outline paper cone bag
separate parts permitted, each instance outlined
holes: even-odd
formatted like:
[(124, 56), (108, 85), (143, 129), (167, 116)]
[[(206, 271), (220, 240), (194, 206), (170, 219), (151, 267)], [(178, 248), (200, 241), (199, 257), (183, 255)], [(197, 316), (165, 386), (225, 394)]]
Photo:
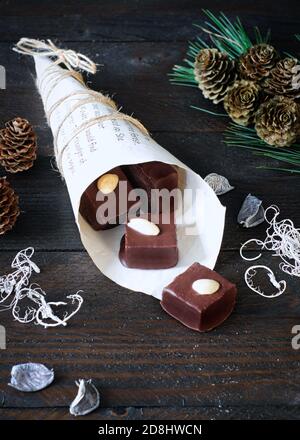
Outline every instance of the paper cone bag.
[[(96, 265), (102, 273), (123, 287), (161, 298), (163, 288), (193, 263), (198, 262), (210, 268), (214, 267), (220, 248), (224, 226), (225, 209), (221, 204), (213, 191), (201, 177), (154, 141), (133, 118), (118, 116), (110, 101), (90, 90), (75, 74), (73, 70), (64, 69), (47, 57), (40, 54), (34, 56), (38, 86), (53, 135), (56, 159), (67, 186), (71, 202), (83, 245)], [(176, 213), (179, 260), (177, 266), (171, 269), (153, 270), (129, 269), (121, 264), (118, 256), (120, 243), (125, 227), (121, 225), (108, 230), (94, 231), (79, 214), (79, 208), (81, 196), (88, 186), (103, 174), (118, 166), (143, 162), (158, 161), (174, 165), (184, 174), (184, 188), (198, 195), (184, 205), (184, 212)], [(57, 57), (69, 67), (65, 55), (72, 51), (61, 52)], [(62, 52), (65, 58), (61, 58)]]

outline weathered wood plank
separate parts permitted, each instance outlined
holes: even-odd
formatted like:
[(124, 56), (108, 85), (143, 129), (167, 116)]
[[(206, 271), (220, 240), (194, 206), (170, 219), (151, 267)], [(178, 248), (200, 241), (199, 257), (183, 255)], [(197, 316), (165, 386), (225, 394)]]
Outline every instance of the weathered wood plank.
[[(14, 322), (9, 312), (0, 313), (0, 323), (6, 326), (8, 347), (0, 353), (0, 419), (42, 418), (59, 419), (68, 418), (67, 408), (76, 393), (75, 380), (81, 377), (93, 378), (101, 391), (103, 408), (89, 417), (100, 420), (113, 419), (178, 419), (267, 418), (299, 419), (299, 352), (291, 348), (291, 327), (299, 323), (300, 300), (298, 296), (298, 280), (283, 276), (278, 268), (278, 260), (265, 254), (260, 263), (270, 265), (278, 277), (288, 280), (288, 289), (284, 295), (274, 300), (266, 300), (250, 292), (244, 285), (243, 274), (249, 263), (242, 262), (237, 251), (241, 242), (252, 237), (263, 237), (265, 225), (247, 232), (236, 224), (236, 216), (245, 194), (251, 192), (262, 198), (266, 207), (272, 203), (278, 204), (284, 217), (290, 217), (300, 226), (300, 212), (294, 206), (300, 193), (299, 178), (271, 171), (255, 170), (256, 164), (269, 166), (276, 163), (265, 159), (258, 161), (250, 154), (240, 150), (230, 150), (221, 144), (222, 132), (227, 124), (226, 118), (214, 118), (189, 108), (190, 104), (217, 109), (201, 98), (198, 90), (170, 86), (167, 76), (173, 65), (184, 57), (187, 42), (199, 32), (190, 25), (200, 19), (200, 7), (211, 7), (211, 2), (185, 1), (183, 6), (181, 1), (150, 2), (125, 1), (78, 2), (28, 1), (9, 0), (1, 3), (0, 32), (1, 63), (7, 68), (8, 90), (1, 91), (0, 124), (17, 115), (26, 117), (35, 125), (39, 138), (39, 159), (30, 172), (8, 177), (20, 195), (22, 214), (14, 230), (0, 239), (0, 273), (7, 272), (16, 250), (32, 244), (37, 250), (36, 259), (43, 272), (36, 279), (54, 301), (81, 288), (85, 289), (85, 301), (82, 309), (67, 328), (47, 330)], [(104, 64), (94, 78), (89, 78), (91, 88), (112, 94), (127, 113), (134, 113), (149, 129), (160, 143), (202, 175), (215, 171), (227, 176), (237, 189), (220, 199), (228, 207), (225, 235), (217, 269), (238, 284), (239, 294), (236, 310), (223, 326), (208, 334), (200, 335), (185, 328), (166, 315), (153, 298), (124, 290), (102, 276), (82, 249), (65, 186), (58, 176), (51, 168), (52, 138), (47, 127), (40, 99), (34, 86), (32, 61), (18, 56), (11, 51), (11, 44), (23, 36), (57, 39), (69, 47), (91, 56), (97, 63)], [(292, 36), (299, 31), (299, 2), (278, 3), (268, 0), (256, 4), (230, 0), (224, 5), (213, 5), (215, 11), (222, 9), (232, 17), (238, 14), (249, 27), (257, 24), (263, 29), (272, 27), (273, 43), (280, 49), (297, 54), (300, 46)], [(21, 394), (7, 386), (11, 365), (27, 361), (43, 362), (56, 369), (56, 381), (50, 388), (34, 395)]]
[(51, 169), (50, 158), (44, 158), (40, 157), (34, 167), (29, 171), (13, 176), (8, 176), (9, 180), (19, 195), (20, 199), (21, 215), (14, 229), (9, 233), (1, 238), (1, 250), (6, 248), (15, 249), (19, 249), (33, 245), (37, 249), (41, 248), (48, 249), (82, 249), (77, 228), (75, 224), (74, 218), (66, 187), (58, 173)]
[(63, 41), (157, 41), (186, 41), (191, 39), (199, 32), (192, 24), (205, 20), (201, 8), (208, 8), (217, 13), (221, 9), (233, 18), (238, 14), (250, 31), (257, 24), (264, 30), (272, 26), (274, 37), (277, 33), (287, 46), (291, 35), (298, 31), (297, 11), (299, 6), (298, 2), (289, 0), (288, 5), (276, 4), (271, 0), (255, 4), (255, 9), (251, 3), (242, 3), (237, 0), (229, 0), (224, 4), (214, 4), (207, 0), (198, 3), (193, 0), (186, 0), (183, 5), (180, 0), (154, 1), (144, 1), (142, 5), (138, 0), (114, 0), (113, 4), (108, 0), (98, 2), (85, 1), (79, 2), (75, 0), (56, 4), (48, 0), (39, 1), (33, 0), (22, 2), (15, 0), (1, 2), (0, 33), (0, 41), (13, 41), (24, 36), (34, 38), (56, 38)]
[[(13, 321), (9, 312), (1, 312), (0, 318), (7, 331), (7, 349), (1, 351), (0, 366), (1, 387), (0, 402), (2, 407), (66, 407), (76, 392), (74, 381), (79, 378), (93, 378), (102, 393), (104, 407), (131, 406), (206, 406), (259, 405), (299, 405), (299, 378), (295, 373), (300, 368), (299, 353), (291, 347), (291, 330), (293, 325), (299, 324), (300, 298), (296, 295), (298, 282), (289, 278), (287, 293), (273, 301), (264, 299), (251, 293), (243, 284), (243, 271), (248, 265), (242, 265), (236, 252), (222, 254), (216, 269), (238, 284), (239, 294), (236, 310), (223, 326), (208, 334), (200, 334), (189, 330), (165, 314), (155, 299), (125, 290), (117, 286), (98, 272), (87, 255), (80, 253), (37, 253), (35, 260), (41, 267), (42, 273), (34, 278), (47, 292), (52, 301), (83, 288), (85, 301), (81, 310), (68, 327), (45, 330), (33, 325), (22, 325)], [(12, 365), (26, 361), (43, 362), (56, 370), (56, 381), (52, 386), (42, 392), (29, 395), (18, 392), (6, 385)], [(0, 253), (1, 268), (7, 267), (12, 253)], [(262, 264), (271, 262), (266, 258), (261, 260)]]
[[(227, 204), (228, 199), (228, 219), (227, 223), (228, 233), (225, 237), (224, 247), (237, 247), (244, 238), (252, 237), (254, 233), (250, 231), (246, 232), (241, 230), (236, 224), (236, 216), (244, 196), (250, 192), (262, 197), (266, 206), (272, 203), (279, 204), (285, 215), (293, 217), (296, 223), (300, 223), (286, 194), (286, 188), (293, 187), (293, 191), (296, 195), (299, 188), (297, 177), (285, 175), (277, 172), (256, 170), (255, 165), (270, 166), (277, 166), (276, 162), (266, 159), (259, 159), (247, 151), (236, 149), (230, 149), (221, 143), (223, 137), (219, 131), (225, 128), (224, 120), (208, 116), (188, 109), (183, 104), (175, 120), (169, 118), (167, 113), (157, 108), (146, 107), (136, 92), (131, 90), (129, 95), (134, 97), (142, 108), (136, 115), (143, 121), (154, 117), (152, 123), (147, 124), (151, 130), (153, 125), (158, 131), (152, 131), (155, 139), (198, 172), (204, 176), (213, 170), (227, 176), (238, 189), (221, 199)], [(44, 186), (50, 190), (54, 184), (54, 205), (59, 206), (58, 213), (63, 212), (62, 228), (53, 235), (61, 234), (59, 241), (61, 245), (67, 241), (67, 248), (75, 249), (80, 248), (67, 195), (64, 190), (57, 192), (59, 183), (54, 172), (50, 171), (49, 163), (42, 160), (42, 168), (14, 178), (17, 183), (20, 179), (28, 194), (30, 202), (35, 203), (34, 214), (38, 221), (38, 225), (45, 226), (44, 216), (49, 215), (48, 200), (42, 201), (38, 208), (35, 199), (31, 199), (31, 184), (40, 189)], [(18, 92), (17, 103), (12, 97), (12, 90), (10, 86), (3, 96), (8, 106), (3, 106), (1, 111), (17, 104), (22, 108), (26, 104), (26, 111), (18, 113), (29, 118), (36, 125), (39, 138), (39, 155), (52, 155), (52, 137), (49, 130), (46, 126), (40, 99), (26, 73), (24, 61), (20, 61), (20, 70), (25, 69), (22, 76), (18, 73), (11, 80), (11, 84), (20, 84), (20, 91), (26, 89), (28, 94), (34, 93), (34, 105), (28, 106), (28, 101)], [(165, 94), (167, 105), (172, 110), (173, 94), (182, 93), (183, 89), (170, 86), (165, 78), (166, 88), (171, 94)], [(197, 131), (193, 133), (169, 133), (159, 131), (164, 129), (165, 120), (167, 128), (171, 129), (194, 130), (194, 122)], [(44, 183), (37, 185), (36, 179), (29, 183), (28, 178), (35, 175), (38, 180), (43, 175)], [(150, 81), (152, 73), (148, 70), (148, 79), (152, 90), (156, 93), (156, 84)], [(53, 238), (39, 235), (39, 240), (51, 243)], [(124, 76), (116, 82), (124, 87)], [(33, 227), (34, 234), (33, 243), (37, 235), (38, 228)], [(231, 242), (233, 234), (237, 240), (238, 245)], [(58, 245), (53, 243), (50, 248), (58, 248)], [(118, 69), (119, 74), (123, 76), (123, 69)], [(111, 81), (111, 76), (107, 73), (107, 81)], [(16, 55), (7, 52), (8, 58)], [(42, 244), (44, 249), (48, 249), (49, 245)], [(144, 84), (144, 72), (140, 84)], [(41, 158), (35, 167), (41, 166)], [(34, 221), (32, 217), (27, 217), (29, 222)], [(127, 56), (123, 52), (122, 57), (127, 60)], [(161, 83), (161, 78), (157, 78), (157, 84)], [(199, 92), (185, 89), (189, 93)], [(6, 240), (11, 243), (12, 235)], [(18, 248), (13, 242), (10, 247)], [(9, 113), (11, 118), (16, 113)], [(129, 62), (130, 69), (134, 70)], [(157, 105), (154, 99), (153, 106)], [(46, 173), (49, 178), (46, 182)], [(154, 122), (158, 121), (159, 127)], [(185, 121), (191, 121), (187, 125)], [(178, 101), (182, 102), (177, 95)]]
[[(76, 43), (67, 45), (71, 48), (91, 57), (94, 61), (100, 64), (99, 71), (94, 77), (89, 76), (89, 86), (95, 90), (103, 91), (113, 96), (126, 113), (135, 115), (152, 132), (158, 131), (212, 133), (216, 134), (215, 142), (219, 144), (222, 138), (221, 134), (227, 126), (229, 119), (225, 117), (214, 117), (210, 115), (190, 108), (191, 105), (208, 108), (213, 111), (224, 112), (222, 105), (216, 106), (204, 99), (197, 88), (175, 86), (170, 84), (168, 76), (174, 64), (180, 63), (184, 56), (187, 47), (186, 43), (113, 43)], [(41, 101), (34, 84), (34, 71), (33, 62), (30, 58), (18, 55), (11, 50), (12, 45), (5, 43), (0, 43), (0, 52), (7, 71), (7, 91), (0, 91), (2, 105), (0, 109), (0, 119), (4, 121), (18, 115), (26, 116), (41, 132), (47, 127)], [(299, 44), (295, 39), (290, 38), (291, 43), (287, 50), (293, 52), (299, 50)], [(46, 138), (41, 137), (43, 144)], [(49, 138), (45, 141), (49, 144)]]
[[(211, 147), (210, 137), (205, 137), (200, 143), (197, 135), (189, 136), (170, 134), (161, 134), (156, 138), (171, 151), (204, 177), (208, 173), (214, 171), (227, 176), (236, 189), (221, 197), (221, 201), (227, 208), (225, 233), (223, 243), (223, 249), (238, 249), (241, 243), (252, 237), (262, 238), (265, 234), (266, 223), (254, 229), (247, 230), (238, 225), (236, 219), (243, 200), (249, 192), (263, 199), (265, 207), (275, 203), (280, 207), (283, 218), (290, 217), (299, 227), (300, 223), (300, 211), (294, 209), (295, 205), (288, 196), (289, 188), (293, 188), (291, 193), (295, 198), (300, 192), (300, 180), (295, 176), (259, 170), (255, 169), (256, 159), (239, 150), (230, 150), (222, 145), (217, 155)], [(40, 250), (83, 250), (75, 222), (66, 186), (61, 179), (58, 173), (51, 168), (50, 157), (40, 156), (33, 168), (27, 172), (12, 176), (8, 176), (9, 180), (19, 194), (22, 213), (14, 229), (0, 239), (1, 249), (12, 249), (17, 250), (31, 245)], [(0, 175), (4, 175), (3, 170)], [(232, 159), (234, 155), (234, 164)]]
[[(215, 106), (208, 104), (202, 100), (200, 92), (195, 88), (172, 86), (169, 81), (168, 75), (171, 71), (173, 65), (181, 60), (185, 53), (186, 43), (136, 43), (132, 44), (120, 43), (113, 44), (105, 43), (71, 43), (70, 48), (90, 56), (93, 60), (101, 65), (96, 76), (88, 78), (90, 88), (110, 94), (125, 111), (130, 114), (134, 113), (151, 131), (198, 131), (213, 132), (223, 130), (225, 125), (224, 118), (215, 118), (188, 108), (192, 104), (197, 105), (201, 102), (210, 108), (215, 110)], [(2, 104), (0, 111), (1, 120), (5, 120), (16, 116), (16, 109), (18, 114), (28, 118), (41, 131), (46, 128), (46, 123), (42, 103), (34, 84), (35, 71), (32, 59), (17, 54), (11, 50), (11, 44), (1, 43), (0, 48), (7, 74), (7, 90), (1, 92)]]
[[(198, 408), (192, 407), (166, 407), (150, 408), (152, 407), (136, 408), (132, 407), (126, 408), (101, 408), (91, 414), (84, 417), (75, 418), (78, 420), (91, 420), (104, 421), (117, 420), (121, 421), (132, 420), (182, 420), (186, 421), (191, 420), (269, 420), (299, 420), (300, 416), (300, 408), (292, 406), (272, 406), (262, 407), (258, 406), (252, 407), (245, 406), (235, 407), (207, 407), (199, 406)], [(75, 420), (68, 412), (68, 407), (65, 408), (52, 408), (20, 409), (16, 408), (12, 409), (0, 409), (0, 420)]]

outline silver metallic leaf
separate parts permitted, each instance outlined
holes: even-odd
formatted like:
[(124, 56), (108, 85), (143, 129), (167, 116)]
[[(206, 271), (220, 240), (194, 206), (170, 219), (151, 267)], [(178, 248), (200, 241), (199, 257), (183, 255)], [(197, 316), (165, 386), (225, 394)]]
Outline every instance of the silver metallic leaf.
[(93, 384), (91, 380), (80, 379), (76, 384), (79, 387), (77, 396), (71, 404), (70, 407), (70, 413), (75, 416), (83, 416), (90, 413), (99, 407), (100, 401), (100, 397), (99, 393), (97, 389)]
[(205, 182), (213, 189), (217, 196), (222, 195), (234, 189), (234, 187), (230, 185), (230, 184), (227, 178), (216, 173), (211, 173), (204, 178)]
[(254, 227), (262, 223), (265, 219), (264, 215), (265, 211), (262, 205), (262, 201), (255, 196), (248, 194), (243, 203), (237, 218), (238, 223), (242, 225), (247, 228)]
[(47, 387), (53, 382), (54, 378), (54, 374), (53, 370), (48, 369), (45, 365), (37, 363), (26, 363), (13, 366), (11, 373), (11, 380), (9, 385), (16, 389), (20, 391), (27, 392), (33, 392), (41, 390)]

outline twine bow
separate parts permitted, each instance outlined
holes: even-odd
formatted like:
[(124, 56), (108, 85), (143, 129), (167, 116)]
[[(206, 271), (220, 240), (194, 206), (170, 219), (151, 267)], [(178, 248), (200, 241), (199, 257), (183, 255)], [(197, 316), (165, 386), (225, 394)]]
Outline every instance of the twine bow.
[(33, 39), (25, 38), (21, 38), (13, 49), (15, 52), (20, 53), (25, 55), (38, 56), (52, 57), (56, 58), (56, 63), (58, 64), (62, 63), (70, 70), (76, 69), (85, 71), (90, 73), (95, 74), (97, 69), (96, 64), (86, 56), (80, 53), (67, 49), (62, 49), (55, 46), (53, 42), (49, 38), (45, 41)]
[[(121, 120), (129, 122), (140, 130), (144, 135), (149, 136), (148, 130), (133, 116), (127, 115), (118, 110), (114, 101), (100, 92), (96, 92), (89, 89), (85, 84), (81, 74), (73, 69), (83, 70), (92, 73), (96, 73), (96, 64), (84, 55), (68, 49), (61, 49), (55, 46), (51, 40), (47, 39), (47, 42), (39, 40), (26, 38), (21, 38), (13, 49), (14, 51), (25, 55), (49, 57), (56, 58), (53, 64), (49, 65), (45, 70), (37, 82), (38, 89), (43, 98), (44, 106), (49, 126), (51, 116), (58, 106), (63, 104), (67, 99), (77, 99), (78, 101), (73, 105), (63, 117), (58, 126), (54, 135), (54, 150), (58, 168), (63, 176), (62, 156), (72, 140), (82, 132), (87, 129), (97, 124), (110, 120)], [(101, 103), (111, 108), (113, 111), (107, 114), (95, 117), (83, 122), (71, 135), (59, 149), (58, 147), (58, 139), (61, 131), (66, 121), (74, 112), (77, 109), (84, 105), (93, 103)], [(54, 90), (60, 82), (70, 76), (84, 85), (85, 90), (77, 90), (59, 99), (48, 109), (48, 100)], [(69, 69), (61, 72), (60, 72), (56, 65), (62, 63)], [(89, 98), (79, 99), (79, 95), (87, 95)], [(45, 82), (48, 89), (45, 93)]]

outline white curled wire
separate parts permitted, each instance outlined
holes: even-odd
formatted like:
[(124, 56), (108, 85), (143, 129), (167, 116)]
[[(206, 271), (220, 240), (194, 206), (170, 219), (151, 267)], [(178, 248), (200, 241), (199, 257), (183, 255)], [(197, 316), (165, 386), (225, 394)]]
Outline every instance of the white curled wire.
[[(76, 304), (75, 309), (71, 312), (65, 312), (62, 318), (58, 317), (53, 311), (53, 307), (68, 306), (68, 302), (47, 302), (45, 293), (38, 284), (32, 284), (28, 287), (30, 278), (33, 271), (39, 273), (40, 269), (31, 259), (34, 253), (34, 249), (31, 247), (20, 251), (13, 260), (11, 267), (16, 270), (10, 274), (0, 277), (0, 311), (11, 310), (14, 319), (21, 323), (27, 323), (32, 322), (45, 328), (50, 327), (55, 327), (61, 325), (66, 326), (69, 319), (77, 313), (81, 307), (83, 300), (82, 296), (77, 293), (66, 297), (72, 304)], [(25, 306), (22, 313), (22, 305), (25, 301), (30, 301)], [(11, 301), (6, 304), (6, 300), (11, 297)]]
[(260, 258), (262, 254), (261, 253), (258, 255), (254, 257), (248, 258), (250, 257), (245, 257), (243, 253), (244, 249), (249, 243), (254, 242), (259, 245), (262, 246), (263, 246), (263, 242), (261, 240), (255, 239), (250, 239), (243, 243), (240, 249), (240, 255), (242, 258), (243, 259), (247, 261), (254, 261)]
[[(279, 266), (282, 271), (290, 275), (300, 277), (300, 229), (295, 228), (294, 223), (289, 219), (284, 219), (278, 222), (277, 219), (280, 213), (278, 206), (273, 205), (266, 210), (265, 217), (269, 225), (266, 232), (267, 236), (264, 242), (264, 248), (267, 250), (272, 251), (274, 256), (279, 256), (282, 261)], [(272, 210), (274, 211), (273, 217), (269, 220), (267, 217), (268, 211)]]
[[(55, 327), (61, 325), (66, 326), (68, 320), (77, 313), (81, 307), (83, 300), (82, 296), (79, 294), (80, 290), (76, 294), (68, 295), (66, 298), (71, 300), (71, 304), (75, 304), (77, 302), (75, 309), (70, 313), (66, 312), (65, 313), (62, 319), (55, 315), (52, 309), (53, 306), (69, 305), (65, 302), (48, 302), (48, 303), (44, 300), (39, 308), (36, 313), (36, 323), (43, 326), (45, 328), (51, 327)], [(49, 319), (53, 322), (44, 322)]]
[[(265, 210), (265, 219), (268, 224), (266, 231), (266, 236), (264, 240), (255, 239), (251, 239), (242, 244), (240, 251), (240, 256), (247, 261), (254, 261), (261, 257), (261, 253), (254, 257), (246, 257), (244, 254), (245, 247), (250, 243), (255, 243), (260, 246), (261, 250), (271, 251), (273, 256), (278, 256), (282, 260), (279, 265), (279, 268), (285, 273), (292, 276), (300, 277), (300, 229), (296, 228), (290, 219), (277, 220), (280, 213), (279, 209), (276, 205), (272, 205)], [(245, 282), (247, 273), (248, 278), (256, 268), (262, 266), (252, 266), (245, 272)], [(273, 272), (265, 266), (263, 267), (268, 271), (270, 277), (273, 273), (273, 279), (276, 282)], [(262, 295), (269, 297), (274, 297), (274, 295)], [(280, 285), (276, 287), (280, 289)], [(279, 296), (278, 292), (275, 296)]]
[[(273, 256), (279, 256), (282, 261), (279, 266), (281, 270), (287, 274), (300, 277), (300, 229), (295, 228), (294, 223), (289, 219), (285, 219), (278, 221), (277, 219), (280, 213), (279, 209), (276, 205), (272, 205), (265, 210), (265, 220), (269, 225), (266, 230), (266, 237), (263, 241), (256, 239), (251, 239), (242, 244), (240, 250), (240, 254), (243, 259), (247, 261), (252, 261), (257, 259), (262, 255), (260, 254), (254, 258), (245, 257), (243, 253), (245, 248), (249, 243), (254, 242), (260, 246), (261, 250), (265, 250), (273, 252)], [(272, 217), (268, 219), (268, 214), (273, 211)]]
[[(286, 281), (282, 280), (278, 282), (277, 281), (273, 272), (269, 267), (262, 265), (256, 265), (248, 268), (245, 273), (244, 278), (247, 285), (251, 290), (260, 295), (266, 298), (274, 298), (279, 296), (285, 292), (286, 288)], [(261, 269), (266, 270), (271, 283), (278, 291), (276, 293), (268, 294), (264, 293), (259, 286), (255, 286), (253, 279), (257, 273), (257, 269)]]
[(29, 284), (29, 280), (33, 271), (40, 274), (40, 269), (35, 263), (31, 261), (31, 258), (34, 253), (33, 247), (29, 247), (17, 253), (11, 265), (12, 269), (16, 269), (15, 271), (9, 274), (0, 277), (0, 307), (10, 308), (10, 304), (9, 306), (3, 304), (12, 294), (14, 290), (18, 291), (22, 286), (26, 286)]

